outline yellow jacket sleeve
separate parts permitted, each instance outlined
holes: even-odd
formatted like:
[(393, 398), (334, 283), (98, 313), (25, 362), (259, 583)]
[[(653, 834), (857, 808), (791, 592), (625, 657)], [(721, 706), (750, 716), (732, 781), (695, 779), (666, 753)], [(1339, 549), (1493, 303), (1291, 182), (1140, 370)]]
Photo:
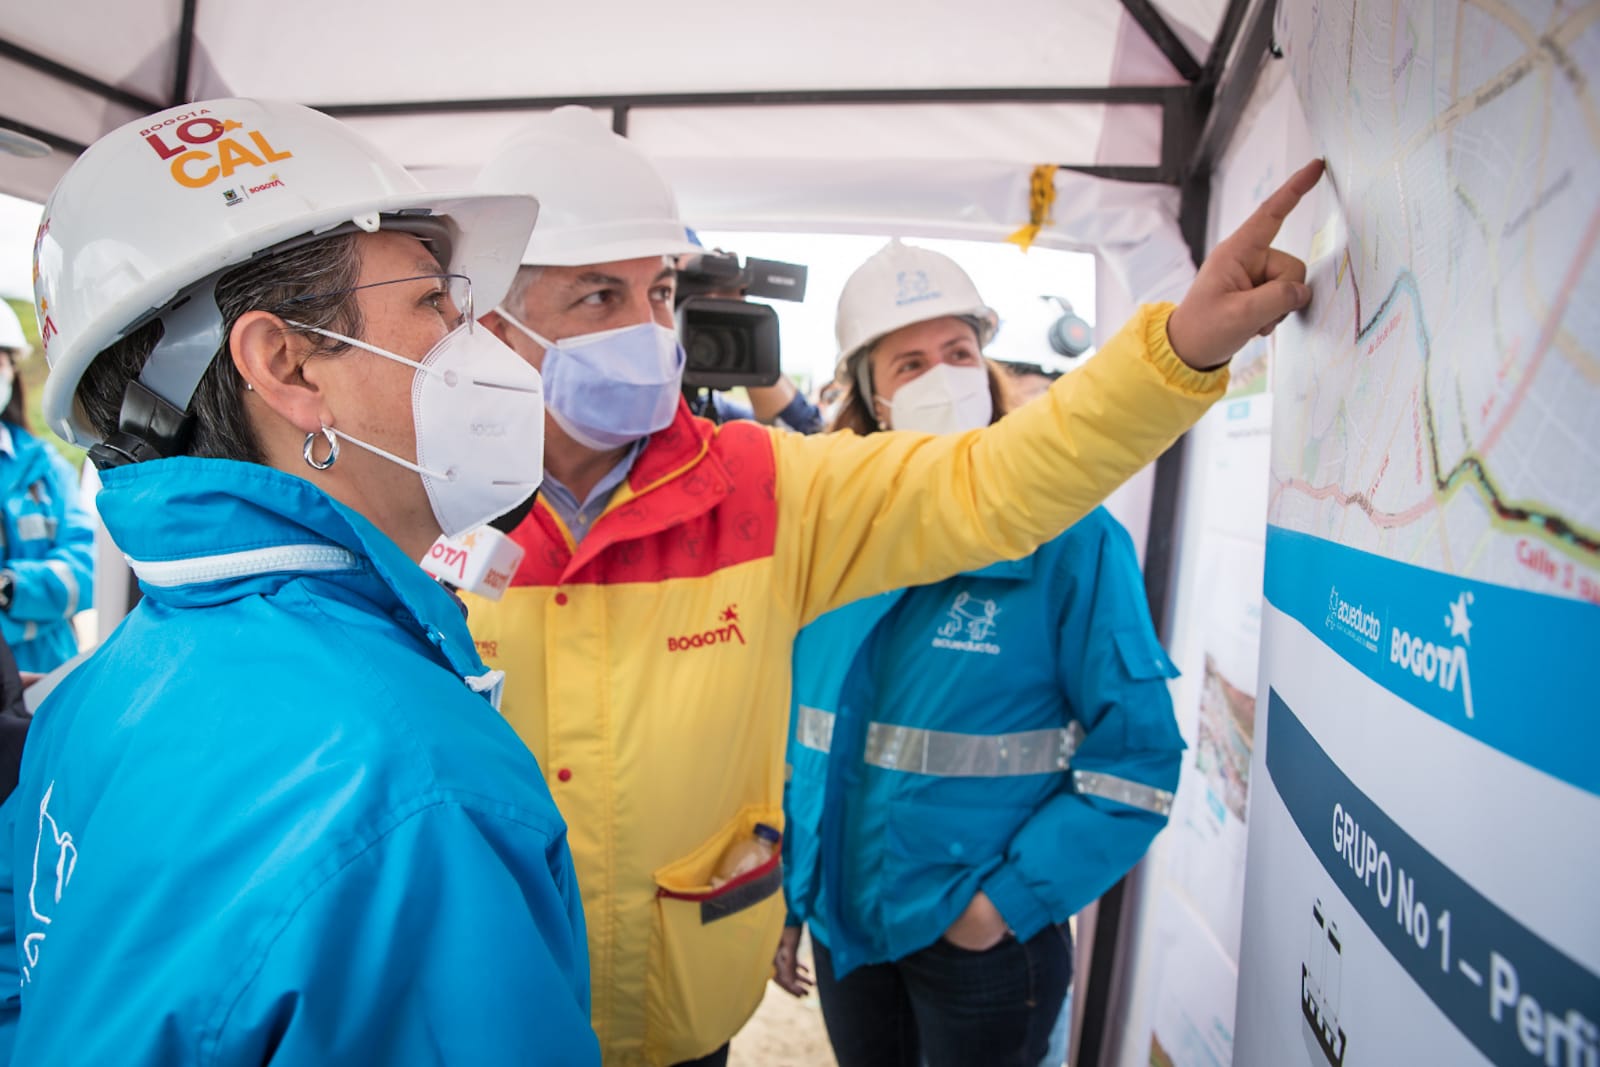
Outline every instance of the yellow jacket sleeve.
[(802, 625), (841, 605), (888, 590), (932, 582), (1003, 559), (1020, 558), (1066, 529), (1162, 452), (1224, 393), (1227, 369), (1201, 373), (1180, 362), (1167, 341), (1165, 326), (1173, 305), (1146, 305), (1087, 365), (1061, 378), (1048, 393), (987, 428), (958, 435), (933, 436), (908, 432), (775, 437), (779, 529), (776, 555)]

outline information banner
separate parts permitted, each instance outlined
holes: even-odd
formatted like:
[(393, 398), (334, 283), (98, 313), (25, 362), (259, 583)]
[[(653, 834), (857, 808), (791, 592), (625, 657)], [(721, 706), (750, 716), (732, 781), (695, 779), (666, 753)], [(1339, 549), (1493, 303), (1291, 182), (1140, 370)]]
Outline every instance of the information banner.
[(1284, 324), (1274, 358), (1271, 478), (1234, 1063), (1243, 1065), (1492, 1064), (1600, 1067), (1600, 496), (1600, 300), (1600, 104), (1587, 71), (1600, 70), (1600, 9), (1594, 5), (1283, 3), (1276, 32), (1329, 178), (1313, 203), (1315, 234), (1307, 251), (1313, 306)]

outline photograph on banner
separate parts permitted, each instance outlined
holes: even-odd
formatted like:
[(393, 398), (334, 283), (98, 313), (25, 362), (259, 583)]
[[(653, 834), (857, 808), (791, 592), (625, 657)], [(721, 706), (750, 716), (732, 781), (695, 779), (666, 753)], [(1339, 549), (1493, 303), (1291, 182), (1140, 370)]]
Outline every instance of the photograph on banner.
[(1210, 935), (1236, 962), (1240, 945), (1247, 835), (1245, 820), (1254, 732), (1255, 696), (1260, 634), (1263, 545), (1224, 534), (1207, 532), (1204, 556), (1212, 563), (1201, 583), (1202, 601), (1207, 607), (1202, 670), (1194, 673), (1197, 683), (1185, 687), (1192, 734), (1173, 814), (1165, 836), (1168, 852), (1165, 874), (1173, 895), (1186, 898)]
[(1571, 830), (1600, 823), (1600, 719), (1587, 651), (1600, 646), (1600, 459), (1591, 429), (1600, 413), (1600, 305), (1583, 295), (1600, 291), (1600, 101), (1580, 72), (1600, 65), (1600, 21), (1590, 8), (1469, 7), (1445, 2), (1385, 10), (1342, 1), (1280, 7), (1276, 32), (1328, 179), (1308, 202), (1310, 309), (1283, 324), (1272, 362), (1273, 417), (1262, 668), (1259, 680), (1235, 1062), (1242, 1066), (1390, 1062), (1576, 1064), (1600, 1063), (1600, 913), (1591, 902), (1600, 836)]
[(1234, 999), (1237, 971), (1234, 959), (1208, 933), (1203, 922), (1181, 898), (1164, 893), (1158, 907), (1158, 920), (1152, 938), (1166, 959), (1183, 963), (1163, 968), (1153, 984), (1151, 1024), (1147, 1058), (1148, 1067), (1228, 1067), (1231, 1061)]

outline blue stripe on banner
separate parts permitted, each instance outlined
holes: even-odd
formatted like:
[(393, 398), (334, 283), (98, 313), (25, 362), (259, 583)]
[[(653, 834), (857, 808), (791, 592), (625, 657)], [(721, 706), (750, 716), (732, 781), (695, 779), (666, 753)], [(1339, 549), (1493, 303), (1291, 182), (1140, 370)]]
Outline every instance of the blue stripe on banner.
[[(1266, 765), (1273, 784), (1305, 840), (1342, 893), (1387, 950), (1450, 1021), (1495, 1064), (1594, 1064), (1600, 1033), (1600, 979), (1493, 904), (1409, 836), (1343, 774), (1275, 691), (1269, 689)], [(1377, 1042), (1357, 1062), (1380, 1062), (1382, 1034), (1350, 1033), (1348, 1043)]]
[(1274, 607), (1302, 623), (1332, 650), (1372, 680), (1420, 710), (1512, 758), (1594, 794), (1600, 795), (1600, 698), (1593, 657), (1600, 648), (1600, 606), (1477, 582), (1401, 563), (1279, 527), (1268, 526), (1264, 595)]

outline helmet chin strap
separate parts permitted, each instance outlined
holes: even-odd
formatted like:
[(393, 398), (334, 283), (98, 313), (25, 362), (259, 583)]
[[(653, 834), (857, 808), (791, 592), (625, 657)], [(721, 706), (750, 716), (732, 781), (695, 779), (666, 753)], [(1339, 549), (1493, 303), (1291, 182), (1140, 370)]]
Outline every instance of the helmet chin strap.
[(880, 430), (886, 430), (890, 428), (888, 421), (879, 413), (878, 407), (880, 400), (873, 387), (871, 366), (870, 365), (872, 345), (868, 345), (855, 356), (854, 380), (857, 393), (864, 401), (870, 416), (876, 423)]
[(216, 275), (199, 284), (160, 317), (163, 334), (146, 361), (139, 378), (129, 383), (124, 393), (116, 432), (90, 449), (90, 459), (102, 470), (123, 465), (182, 454), (193, 432), (194, 417), (186, 411), (197, 387), (221, 346), (224, 323), (215, 299)]

